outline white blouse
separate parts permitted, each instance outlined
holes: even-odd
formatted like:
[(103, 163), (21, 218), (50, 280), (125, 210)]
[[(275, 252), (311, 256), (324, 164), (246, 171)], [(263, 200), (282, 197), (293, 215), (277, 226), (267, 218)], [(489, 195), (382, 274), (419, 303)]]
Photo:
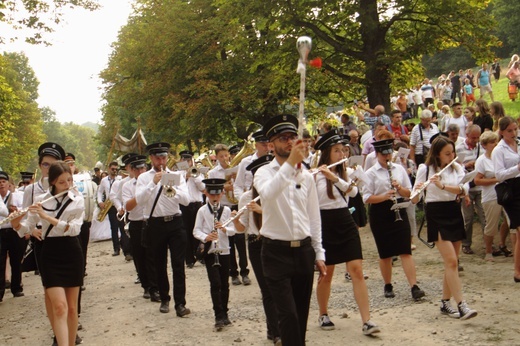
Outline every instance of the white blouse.
[(333, 185), (332, 192), (335, 199), (330, 199), (327, 193), (327, 179), (324, 174), (318, 172), (316, 179), (316, 183), (320, 208), (322, 210), (327, 210), (344, 208), (348, 208), (348, 201), (349, 197), (355, 197), (357, 193), (357, 187), (354, 187), (344, 198), (339, 193), (338, 189), (344, 192), (348, 190), (352, 183), (351, 179), (348, 177), (346, 181), (338, 177), (339, 181)]
[(503, 181), (511, 178), (520, 177), (520, 172), (518, 166), (520, 162), (520, 157), (519, 150), (515, 153), (506, 142), (502, 139), (497, 145), (493, 151), (492, 156), (496, 177), (499, 181)]
[[(47, 236), (50, 237), (61, 237), (66, 236), (73, 237), (79, 235), (81, 230), (81, 225), (83, 224), (84, 212), (84, 199), (81, 193), (71, 189), (62, 201), (60, 205), (64, 205), (68, 199), (72, 200), (60, 217), (58, 224), (53, 227)], [(47, 220), (40, 219), (39, 215), (36, 213), (29, 212), (24, 220), (20, 223), (21, 225), (20, 229), (17, 231), (20, 237), (22, 237), (26, 234), (30, 234), (35, 229), (36, 225), (41, 223), (42, 227), (42, 239), (44, 239), (50, 224)], [(42, 207), (55, 211), (46, 211), (46, 213), (55, 218), (61, 208), (57, 208), (58, 204), (57, 199), (52, 199), (42, 204)], [(48, 192), (35, 198), (35, 203), (52, 197), (51, 193)], [(82, 212), (74, 214), (67, 213), (67, 211), (74, 211), (77, 210), (82, 210)], [(70, 219), (71, 215), (75, 218)]]
[[(452, 166), (444, 171), (440, 176), (442, 184), (452, 186), (458, 186), (465, 175), (464, 170), (461, 165), (455, 162)], [(426, 189), (426, 193), (425, 202), (442, 202), (455, 200), (456, 195), (446, 190), (442, 190), (433, 183), (429, 183)], [(429, 167), (428, 177), (426, 177), (427, 166), (425, 164), (421, 164), (418, 168), (414, 190), (419, 183), (423, 183), (434, 175), (435, 173), (433, 166)], [(469, 183), (467, 183), (462, 186), (465, 194), (467, 194), (469, 190)]]
[[(363, 189), (363, 201), (366, 203), (370, 196), (383, 194), (387, 192), (392, 188), (388, 169), (382, 167), (378, 161), (377, 163), (366, 172), (367, 177), (367, 181)], [(391, 172), (393, 180), (397, 181), (403, 188), (411, 189), (411, 182), (405, 169), (400, 165), (396, 164), (392, 164)], [(402, 197), (396, 191), (396, 198)]]

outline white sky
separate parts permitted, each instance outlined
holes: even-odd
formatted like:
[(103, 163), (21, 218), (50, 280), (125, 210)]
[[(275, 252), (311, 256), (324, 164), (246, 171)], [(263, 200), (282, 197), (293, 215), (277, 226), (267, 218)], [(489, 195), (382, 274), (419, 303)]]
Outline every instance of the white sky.
[(53, 34), (46, 34), (45, 38), (54, 44), (52, 46), (32, 45), (23, 42), (9, 43), (5, 45), (0, 45), (0, 51), (17, 52), (24, 52), (40, 83), (38, 103), (40, 107), (48, 107), (55, 111), (57, 119), (61, 122), (73, 122), (79, 124), (90, 122), (98, 123), (101, 119), (101, 89), (102, 85), (98, 75), (107, 65), (112, 43), (116, 41), (119, 30), (126, 23), (131, 10), (132, 0), (98, 0), (103, 8), (92, 12), (77, 8), (73, 10), (67, 10), (62, 22)]

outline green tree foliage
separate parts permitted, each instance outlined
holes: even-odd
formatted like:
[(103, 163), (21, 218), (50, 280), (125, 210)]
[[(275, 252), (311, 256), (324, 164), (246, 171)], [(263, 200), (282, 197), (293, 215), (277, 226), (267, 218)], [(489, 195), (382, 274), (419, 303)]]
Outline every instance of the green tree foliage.
[(429, 78), (435, 78), (439, 76), (443, 73), (448, 74), (451, 70), (457, 71), (460, 69), (472, 68), (476, 66), (476, 61), (465, 47), (457, 47), (455, 48), (451, 48), (433, 55), (423, 56), (423, 65), (426, 71), (426, 76)]
[(497, 22), (497, 29), (499, 37), (501, 38), (508, 47), (508, 54), (510, 55), (515, 53), (520, 54), (520, 38), (518, 34), (518, 29), (520, 26), (520, 2), (516, 1), (498, 0), (493, 0), (492, 13)]
[[(22, 1), (14, 0), (2, 0), (0, 3), (0, 23), (4, 23), (14, 29), (29, 29), (31, 33), (29, 36), (25, 37), (25, 41), (35, 44), (46, 43), (44, 36), (47, 33), (54, 31), (53, 26), (58, 24), (61, 20), (65, 8), (76, 7), (82, 7), (89, 10), (94, 10), (100, 7), (97, 0), (26, 0)], [(5, 37), (0, 34), (0, 44), (4, 41)], [(17, 36), (11, 39), (18, 39)]]
[(0, 56), (0, 129), (0, 148), (4, 154), (0, 156), (0, 166), (9, 173), (14, 175), (19, 171), (27, 169), (38, 145), (44, 137), (41, 132), (41, 119), (37, 104), (33, 98), (37, 89), (38, 84), (33, 71), (28, 64), (27, 58), (23, 54), (11, 53)]
[(102, 74), (105, 85), (104, 127), (99, 137), (109, 147), (115, 128), (127, 137), (131, 135), (140, 119), (150, 141), (160, 139), (187, 146), (207, 146), (219, 141), (228, 142), (245, 135), (272, 115), (284, 112), (297, 113), (299, 77), (295, 72), (299, 55), (295, 47), (298, 36), (307, 35), (313, 38), (311, 57), (322, 56), (324, 64), (322, 71), (307, 69), (307, 113), (323, 112), (325, 106), (367, 96), (371, 105), (382, 104), (388, 107), (390, 93), (413, 85), (424, 73), (420, 64), (422, 55), (458, 46), (464, 46), (480, 59), (490, 56), (490, 47), (498, 43), (489, 33), (494, 20), (484, 11), (489, 1), (473, 0), (430, 1), (422, 0), (404, 0), (384, 1), (368, 0), (319, 2), (308, 0), (275, 2), (236, 0), (151, 1), (141, 0), (127, 26), (121, 31), (108, 67)]

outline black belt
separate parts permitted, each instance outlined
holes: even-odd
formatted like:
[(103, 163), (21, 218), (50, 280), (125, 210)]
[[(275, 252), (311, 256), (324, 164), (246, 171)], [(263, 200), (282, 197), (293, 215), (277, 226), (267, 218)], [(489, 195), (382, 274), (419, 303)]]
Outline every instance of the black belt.
[(253, 243), (258, 241), (264, 238), (260, 235), (253, 234), (249, 234), (247, 240), (248, 238), (248, 243)]
[(12, 228), (0, 228), (0, 232), (4, 232), (5, 231), (6, 232), (10, 230), (14, 230), (13, 231), (15, 230), (11, 227)]
[(294, 248), (301, 247), (305, 245), (311, 244), (311, 237), (308, 237), (302, 240), (285, 241), (281, 240), (275, 240), (265, 237), (263, 237), (263, 243), (265, 244), (281, 246)]
[(177, 214), (168, 216), (156, 217), (151, 217), (150, 216), (149, 221), (158, 222), (162, 222), (166, 223), (171, 222), (176, 218), (179, 218), (183, 215), (180, 213)]

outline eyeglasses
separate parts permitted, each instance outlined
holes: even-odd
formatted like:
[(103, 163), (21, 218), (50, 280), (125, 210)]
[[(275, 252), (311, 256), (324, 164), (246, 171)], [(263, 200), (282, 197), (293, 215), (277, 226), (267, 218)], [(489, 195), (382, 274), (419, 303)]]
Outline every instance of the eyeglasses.
[(51, 164), (47, 162), (43, 162), (42, 164), (41, 162), (41, 166), (44, 168), (49, 168)]
[(297, 135), (293, 134), (289, 135), (283, 135), (276, 138), (275, 139), (275, 140), (279, 140), (282, 143), (287, 143), (289, 141), (293, 141), (297, 139)]
[(116, 172), (120, 169), (116, 168), (111, 168), (111, 171), (116, 171)]

